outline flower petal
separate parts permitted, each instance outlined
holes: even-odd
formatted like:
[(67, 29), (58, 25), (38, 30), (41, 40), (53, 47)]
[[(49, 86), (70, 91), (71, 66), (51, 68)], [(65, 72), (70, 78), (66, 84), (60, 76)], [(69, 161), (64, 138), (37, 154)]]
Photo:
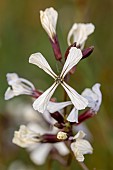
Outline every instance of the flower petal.
[(82, 131), (80, 131), (72, 138), (75, 139), (80, 139), (84, 138), (86, 134)]
[(74, 122), (78, 123), (78, 110), (74, 107), (67, 118), (68, 121), (70, 122)]
[[(77, 46), (80, 45), (81, 47), (82, 50), (85, 44), (85, 42), (90, 34), (93, 33), (95, 28), (93, 24), (89, 23), (86, 24), (82, 23), (74, 23), (68, 34), (67, 41), (69, 46), (70, 45), (74, 43), (74, 42), (78, 43), (76, 44)], [(71, 44), (71, 40), (72, 38), (72, 42)]]
[(88, 104), (88, 103), (87, 99), (86, 99), (77, 93), (74, 89), (64, 82), (61, 84), (67, 93), (69, 97), (71, 100), (71, 101), (77, 110), (81, 110), (86, 108)]
[(11, 141), (14, 143), (19, 146), (24, 148), (29, 147), (29, 146), (37, 143), (40, 142), (40, 139), (38, 139), (40, 136), (41, 135), (31, 130), (24, 125), (21, 125), (19, 131), (15, 131), (13, 140)]
[(51, 149), (52, 149), (52, 145), (47, 143), (45, 144), (41, 144), (34, 150), (30, 153), (30, 157), (33, 162), (38, 165), (40, 165), (44, 164)]
[(88, 107), (92, 107), (90, 108), (93, 109), (96, 113), (99, 109), (102, 101), (102, 94), (100, 90), (100, 85), (101, 84), (97, 83), (92, 87), (92, 91), (90, 88), (86, 88), (82, 93), (82, 96), (86, 98), (88, 101)]
[(29, 81), (23, 78), (21, 78), (15, 73), (9, 73), (6, 75), (8, 83), (11, 87), (8, 88), (5, 94), (5, 100), (7, 100), (15, 96), (22, 95), (20, 94), (32, 95), (33, 91), (34, 89), (35, 91), (35, 88), (33, 84)]
[(86, 30), (87, 36), (88, 36), (94, 32), (95, 26), (91, 23), (87, 23), (86, 26)]
[(44, 29), (52, 40), (53, 40), (53, 37), (56, 33), (56, 26), (57, 22), (58, 14), (56, 10), (54, 8), (50, 7), (51, 8), (46, 8), (46, 10), (44, 11), (41, 10), (40, 13), (40, 17), (41, 23)]
[(70, 48), (69, 53), (67, 57), (66, 61), (63, 67), (60, 77), (63, 77), (64, 78), (66, 74), (70, 71), (71, 67), (72, 69), (73, 67), (74, 66), (79, 62), (82, 57), (82, 53), (80, 49), (78, 49), (75, 47), (71, 47), (71, 50)]
[(45, 109), (46, 110), (48, 103), (54, 92), (58, 85), (58, 84), (55, 83), (41, 95), (38, 97), (39, 98), (35, 100), (33, 104), (33, 108), (36, 110), (37, 110), (42, 113), (44, 113)]
[(5, 93), (5, 100), (8, 100), (14, 97), (15, 95), (13, 91), (10, 87), (8, 87)]
[(72, 143), (71, 146), (72, 151), (73, 151), (75, 156), (78, 161), (83, 162), (84, 160), (84, 156), (82, 155), (87, 154), (91, 154), (93, 151), (93, 149), (91, 145), (88, 141), (83, 139), (81, 139), (77, 140), (77, 141)]
[(48, 63), (41, 53), (35, 53), (31, 55), (29, 59), (29, 63), (35, 64), (36, 65), (40, 68), (42, 69), (48, 74), (55, 79), (56, 76), (57, 78), (57, 76), (53, 71)]
[(63, 102), (51, 102), (51, 100), (48, 104), (47, 109), (50, 113), (55, 113), (53, 112), (59, 111), (67, 106), (72, 104), (72, 102), (71, 101)]
[(69, 152), (69, 151), (67, 147), (64, 142), (59, 142), (61, 143), (55, 143), (54, 146), (60, 154), (60, 155), (64, 156), (70, 153)]

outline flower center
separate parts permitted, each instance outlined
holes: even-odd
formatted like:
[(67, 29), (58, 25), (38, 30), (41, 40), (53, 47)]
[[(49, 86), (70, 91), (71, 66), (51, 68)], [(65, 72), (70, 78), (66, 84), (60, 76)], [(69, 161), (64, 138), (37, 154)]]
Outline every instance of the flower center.
[(55, 81), (58, 85), (59, 84), (63, 83), (64, 79), (59, 76), (55, 79)]

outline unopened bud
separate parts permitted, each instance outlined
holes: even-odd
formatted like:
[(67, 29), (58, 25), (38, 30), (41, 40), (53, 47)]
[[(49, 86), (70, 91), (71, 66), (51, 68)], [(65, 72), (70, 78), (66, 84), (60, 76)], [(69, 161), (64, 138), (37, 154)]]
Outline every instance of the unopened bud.
[(57, 137), (58, 139), (63, 140), (67, 139), (67, 133), (63, 132), (59, 131), (61, 132), (58, 132)]
[(88, 48), (83, 50), (82, 52), (83, 56), (82, 59), (86, 58), (93, 52), (94, 48), (94, 46), (92, 46)]

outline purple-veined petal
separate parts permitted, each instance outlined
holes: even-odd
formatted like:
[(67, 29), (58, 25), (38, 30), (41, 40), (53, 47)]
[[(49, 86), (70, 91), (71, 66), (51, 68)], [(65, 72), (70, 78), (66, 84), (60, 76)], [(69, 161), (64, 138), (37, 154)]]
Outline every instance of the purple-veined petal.
[(33, 106), (34, 109), (40, 111), (38, 112), (44, 113), (44, 112), (47, 108), (48, 103), (52, 96), (54, 92), (58, 85), (58, 84), (55, 83), (49, 88), (41, 95), (34, 101)]
[(35, 53), (31, 55), (29, 59), (29, 63), (35, 64), (36, 65), (40, 68), (42, 69), (48, 74), (55, 79), (57, 76), (53, 71), (47, 61), (43, 56), (41, 53)]
[(60, 77), (64, 78), (67, 73), (71, 70), (72, 67), (73, 69), (73, 65), (74, 66), (79, 62), (82, 57), (82, 53), (80, 49), (78, 49), (75, 47), (71, 47), (70, 51), (69, 49), (69, 54), (68, 55), (65, 63), (63, 67), (62, 71), (60, 75)]
[(78, 110), (74, 107), (67, 118), (68, 121), (70, 122), (74, 122), (78, 123)]
[(69, 97), (71, 100), (71, 101), (77, 110), (81, 110), (86, 108), (88, 104), (88, 100), (83, 97), (77, 93), (74, 89), (64, 82), (61, 84), (67, 93)]

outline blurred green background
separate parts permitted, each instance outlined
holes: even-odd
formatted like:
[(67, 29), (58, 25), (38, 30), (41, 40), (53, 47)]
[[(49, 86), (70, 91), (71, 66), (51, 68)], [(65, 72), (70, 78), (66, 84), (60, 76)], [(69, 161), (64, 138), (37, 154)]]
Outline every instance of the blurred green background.
[[(93, 136), (93, 140), (92, 144), (95, 152), (90, 156), (86, 156), (85, 162), (90, 169), (101, 170), (113, 170), (113, 113), (112, 101), (113, 95), (113, 24), (113, 0), (48, 0), (0, 0), (0, 97), (0, 147), (0, 170), (7, 170), (9, 165), (16, 159), (21, 160), (26, 165), (32, 166), (36, 169), (42, 170), (47, 168), (46, 164), (40, 167), (37, 167), (30, 161), (28, 153), (23, 149), (15, 147), (11, 144), (11, 140), (15, 126), (12, 131), (8, 131), (9, 127), (11, 127), (11, 120), (5, 112), (5, 107), (9, 101), (4, 101), (4, 93), (7, 88), (6, 75), (8, 73), (16, 72), (22, 77), (26, 78), (34, 83), (36, 88), (43, 90), (47, 89), (52, 84), (53, 80), (39, 68), (28, 63), (29, 56), (33, 53), (40, 51), (47, 59), (54, 70), (56, 70), (56, 66), (54, 56), (47, 35), (40, 24), (39, 11), (52, 6), (57, 10), (59, 14), (57, 28), (57, 32), (62, 52), (64, 54), (67, 47), (67, 34), (69, 30), (74, 22), (92, 22), (96, 27), (95, 32), (89, 38), (86, 44), (86, 47), (94, 45), (95, 49), (92, 55), (87, 59), (80, 62), (77, 68), (76, 74), (72, 76), (71, 85), (80, 93), (85, 87), (90, 87), (97, 82), (101, 83), (101, 88), (103, 96), (102, 105), (98, 114), (94, 118), (87, 121), (86, 123)], [(81, 168), (74, 161), (70, 167), (66, 168), (67, 170), (72, 169), (80, 170)], [(55, 96), (62, 100), (63, 91), (60, 88), (56, 91)], [(54, 160), (53, 165), (54, 170), (64, 168)], [(11, 133), (11, 138), (8, 137), (7, 133)], [(15, 98), (11, 100), (17, 100)]]

